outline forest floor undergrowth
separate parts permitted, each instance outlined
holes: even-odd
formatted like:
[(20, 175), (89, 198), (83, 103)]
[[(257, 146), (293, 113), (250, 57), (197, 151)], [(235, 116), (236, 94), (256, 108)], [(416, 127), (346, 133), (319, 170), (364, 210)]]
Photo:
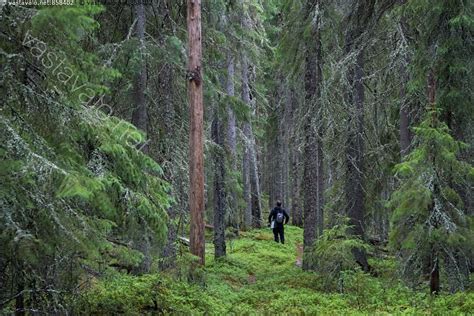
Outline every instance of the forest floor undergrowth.
[(428, 290), (414, 291), (406, 287), (398, 278), (394, 258), (372, 259), (370, 263), (377, 274), (376, 277), (360, 272), (345, 273), (337, 289), (328, 289), (325, 285), (324, 278), (315, 273), (302, 271), (296, 262), (299, 256), (298, 246), (302, 244), (302, 229), (288, 225), (285, 230), (286, 240), (285, 245), (274, 243), (271, 229), (264, 229), (242, 232), (239, 238), (227, 242), (227, 257), (222, 260), (214, 261), (212, 244), (207, 245), (206, 269), (196, 272), (199, 281), (189, 282), (186, 276), (190, 273), (184, 269), (186, 262), (178, 262), (177, 267), (172, 272), (146, 275), (140, 277), (121, 274), (116, 274), (95, 283), (82, 297), (78, 306), (82, 312), (93, 314), (163, 314), (251, 314), (347, 315), (386, 315), (390, 314), (425, 315), (457, 315), (474, 313), (474, 292), (459, 293), (452, 295), (446, 293), (434, 298), (428, 294)]

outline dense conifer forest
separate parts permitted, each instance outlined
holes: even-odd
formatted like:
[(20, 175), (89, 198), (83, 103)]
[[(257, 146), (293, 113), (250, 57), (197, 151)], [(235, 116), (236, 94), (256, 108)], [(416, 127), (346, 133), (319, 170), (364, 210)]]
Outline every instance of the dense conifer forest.
[[(0, 315), (72, 315), (245, 314), (332, 315), (347, 314), (468, 315), (474, 312), (474, 0), (5, 0), (0, 2)], [(289, 216), (288, 222), (279, 214), (283, 208)]]

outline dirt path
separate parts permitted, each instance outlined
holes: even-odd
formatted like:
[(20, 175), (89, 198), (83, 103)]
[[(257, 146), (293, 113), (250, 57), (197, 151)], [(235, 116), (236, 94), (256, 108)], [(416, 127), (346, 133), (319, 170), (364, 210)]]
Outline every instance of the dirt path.
[(303, 245), (301, 244), (297, 244), (296, 247), (296, 251), (297, 255), (296, 259), (295, 264), (297, 267), (302, 267), (303, 248)]

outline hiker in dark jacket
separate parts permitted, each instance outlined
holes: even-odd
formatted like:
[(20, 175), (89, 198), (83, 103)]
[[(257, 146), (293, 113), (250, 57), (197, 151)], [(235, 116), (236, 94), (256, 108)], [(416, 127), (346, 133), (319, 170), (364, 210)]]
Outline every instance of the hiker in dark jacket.
[(269, 219), (269, 224), (271, 224), (273, 220), (274, 222), (273, 233), (275, 242), (279, 242), (280, 241), (283, 245), (284, 243), (284, 224), (287, 224), (289, 220), (289, 217), (286, 211), (282, 208), (281, 207), (281, 202), (277, 200), (276, 207), (270, 212)]

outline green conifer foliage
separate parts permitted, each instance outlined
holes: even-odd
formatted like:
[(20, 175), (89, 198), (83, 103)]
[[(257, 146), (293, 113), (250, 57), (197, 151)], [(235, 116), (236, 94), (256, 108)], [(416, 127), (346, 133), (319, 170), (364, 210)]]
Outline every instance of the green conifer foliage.
[(457, 159), (456, 154), (467, 145), (453, 139), (445, 123), (439, 121), (437, 112), (431, 111), (419, 127), (414, 128), (417, 145), (404, 161), (395, 167), (396, 175), (401, 181), (400, 187), (392, 194), (390, 203), (394, 210), (392, 218), (392, 230), (390, 238), (391, 245), (397, 250), (401, 260), (401, 271), (405, 278), (415, 285), (420, 282), (425, 272), (430, 272), (436, 264), (443, 271), (451, 290), (463, 290), (469, 275), (466, 251), (472, 247), (473, 235), (473, 219), (467, 216), (461, 199), (455, 189), (466, 184), (474, 179), (474, 168), (470, 165)]
[[(90, 34), (98, 25), (92, 16), (100, 11), (100, 7), (84, 6), (67, 8), (47, 8), (38, 10), (31, 21), (32, 8), (11, 8), (5, 14), (2, 28), (10, 37), (10, 41), (2, 42), (1, 53), (2, 72), (0, 89), (3, 96), (0, 118), (1, 133), (0, 158), (1, 164), (0, 215), (0, 304), (14, 309), (39, 310), (46, 313), (66, 313), (66, 298), (78, 288), (78, 281), (91, 274), (97, 275), (110, 265), (131, 271), (139, 267), (146, 254), (140, 252), (140, 243), (150, 243), (153, 256), (158, 254), (167, 232), (167, 219), (166, 210), (170, 205), (169, 186), (162, 178), (162, 170), (156, 162), (139, 151), (135, 145), (142, 141), (143, 135), (130, 124), (105, 113), (98, 103), (84, 103), (85, 97), (95, 101), (106, 97), (107, 90), (104, 83), (118, 76), (117, 72), (100, 64), (98, 59), (90, 50)], [(32, 31), (28, 34), (14, 21), (22, 20)]]

